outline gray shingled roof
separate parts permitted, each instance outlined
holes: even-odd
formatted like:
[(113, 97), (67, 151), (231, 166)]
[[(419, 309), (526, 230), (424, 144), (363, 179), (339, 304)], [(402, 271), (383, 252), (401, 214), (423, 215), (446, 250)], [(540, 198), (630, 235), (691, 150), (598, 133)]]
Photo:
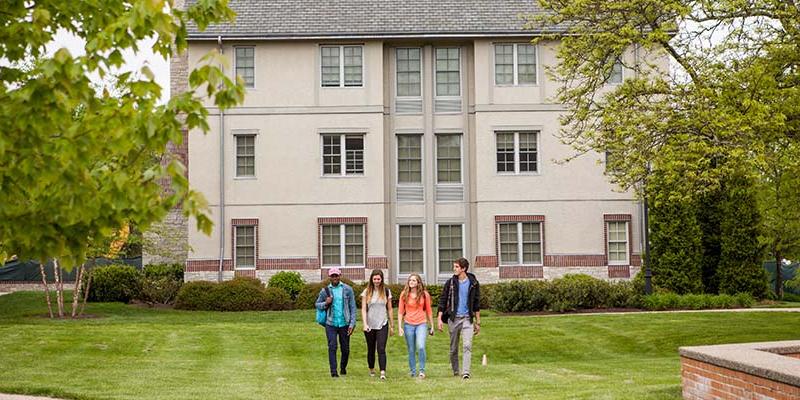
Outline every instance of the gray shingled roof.
[(396, 1), (362, 0), (231, 0), (229, 5), (237, 14), (236, 20), (232, 23), (209, 26), (203, 33), (194, 26), (189, 27), (190, 39), (216, 38), (219, 34), (225, 38), (264, 38), (357, 37), (409, 37), (425, 35), (440, 36), (507, 35), (533, 33), (522, 29), (524, 22), (521, 16), (528, 14), (539, 14), (543, 12), (535, 0), (402, 0)]

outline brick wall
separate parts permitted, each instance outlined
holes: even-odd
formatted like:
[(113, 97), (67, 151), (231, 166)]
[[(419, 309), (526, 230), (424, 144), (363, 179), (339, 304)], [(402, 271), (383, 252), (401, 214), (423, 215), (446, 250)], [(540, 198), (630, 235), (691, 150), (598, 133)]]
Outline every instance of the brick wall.
[(706, 400), (713, 399), (736, 400), (740, 399), (755, 400), (800, 400), (800, 387), (793, 386), (780, 382), (774, 381), (695, 360), (685, 357), (681, 357), (683, 398), (687, 400)]

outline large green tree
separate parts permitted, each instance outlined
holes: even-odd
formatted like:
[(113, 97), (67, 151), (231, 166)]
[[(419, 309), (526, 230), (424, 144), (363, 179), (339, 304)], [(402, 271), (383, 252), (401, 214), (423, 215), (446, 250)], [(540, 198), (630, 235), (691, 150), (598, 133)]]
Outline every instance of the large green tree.
[[(226, 77), (217, 65), (221, 60), (212, 55), (190, 74), (188, 91), (175, 95), (165, 104), (161, 104), (162, 90), (147, 67), (135, 73), (122, 73), (117, 78), (117, 96), (97, 92), (88, 77), (93, 73), (105, 78), (123, 65), (123, 50), (138, 51), (138, 44), (145, 38), (155, 38), (152, 48), (156, 54), (166, 57), (187, 50), (187, 24), (193, 21), (201, 29), (213, 22), (230, 19), (233, 15), (225, 0), (200, 0), (183, 10), (171, 0), (5, 0), (0, 5), (0, 58), (7, 62), (0, 64), (0, 238), (0, 260), (13, 253), (24, 259), (48, 260), (56, 257), (66, 269), (82, 264), (91, 248), (104, 241), (129, 222), (142, 229), (159, 220), (173, 207), (181, 205), (186, 214), (195, 216), (200, 229), (210, 231), (211, 221), (205, 214), (203, 197), (190, 190), (181, 162), (153, 163), (151, 157), (167, 157), (168, 142), (180, 143), (185, 129), (208, 130), (203, 97), (224, 109), (243, 99), (243, 88)], [(84, 55), (72, 55), (65, 48), (48, 55), (46, 46), (60, 29), (85, 40)], [(172, 190), (165, 194), (158, 182), (164, 178), (172, 181)]]

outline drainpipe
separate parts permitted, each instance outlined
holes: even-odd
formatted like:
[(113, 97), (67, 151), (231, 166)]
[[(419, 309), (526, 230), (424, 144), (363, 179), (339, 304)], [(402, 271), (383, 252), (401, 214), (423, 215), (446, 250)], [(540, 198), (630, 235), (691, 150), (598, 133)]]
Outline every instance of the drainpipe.
[[(219, 187), (219, 210), (220, 216), (218, 228), (220, 237), (219, 248), (219, 259), (218, 282), (223, 282), (223, 262), (224, 258), (225, 232), (226, 228), (225, 219), (225, 174), (224, 170), (225, 166), (225, 156), (224, 139), (225, 137), (224, 112), (220, 106), (219, 111), (219, 132), (220, 136), (219, 173), (220, 178)], [(218, 50), (221, 56), (224, 52), (221, 36), (218, 36)], [(224, 70), (224, 65), (220, 65), (220, 68)]]

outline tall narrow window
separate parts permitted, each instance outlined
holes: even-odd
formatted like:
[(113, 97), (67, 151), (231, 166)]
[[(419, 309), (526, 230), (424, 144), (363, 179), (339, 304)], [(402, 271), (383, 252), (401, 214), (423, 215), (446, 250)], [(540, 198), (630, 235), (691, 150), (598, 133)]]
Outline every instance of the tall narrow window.
[(464, 256), (463, 249), (463, 225), (438, 225), (438, 252), (439, 274), (447, 274), (452, 273), (453, 263), (457, 258)]
[(606, 83), (613, 84), (621, 84), (623, 81), (623, 66), (621, 60), (617, 58), (613, 64), (612, 69)]
[(340, 266), (363, 266), (365, 257), (364, 250), (364, 225), (360, 224), (348, 225), (343, 224), (341, 225), (322, 225), (322, 238), (321, 242), (322, 264), (325, 267)]
[(460, 48), (438, 48), (435, 50), (436, 90), (436, 96), (460, 96)]
[(417, 97), (421, 96), (421, 52), (419, 48), (399, 48), (396, 50), (397, 62), (397, 97), (404, 97), (409, 96), (412, 97)]
[(235, 135), (236, 143), (236, 177), (255, 177), (255, 135)]
[(404, 274), (416, 273), (420, 274), (423, 273), (423, 254), (424, 250), (423, 239), (423, 225), (398, 225), (399, 273)]
[(254, 88), (255, 73), (254, 72), (255, 67), (254, 56), (254, 47), (235, 47), (235, 67), (236, 73), (244, 82), (246, 88)]
[(627, 230), (628, 222), (624, 221), (607, 221), (608, 237), (608, 260), (609, 264), (625, 265), (629, 263), (628, 258), (628, 235)]
[(538, 172), (538, 131), (498, 131), (496, 134), (496, 143), (497, 173), (527, 173)]
[(437, 183), (461, 183), (461, 135), (453, 134), (441, 134), (436, 136), (437, 142)]
[(255, 268), (256, 264), (255, 261), (256, 253), (255, 248), (256, 244), (255, 237), (255, 226), (249, 225), (251, 226), (235, 226), (235, 256), (236, 268)]
[(361, 134), (322, 134), (322, 149), (323, 175), (360, 175), (364, 173), (364, 136)]
[(495, 44), (495, 83), (498, 85), (512, 85), (533, 84), (537, 83), (536, 47), (530, 44), (518, 43), (520, 44)]
[(398, 156), (398, 184), (420, 184), (422, 181), (422, 173), (421, 169), (422, 165), (422, 135), (415, 135), (403, 134), (397, 136)]
[(363, 46), (321, 46), (321, 83), (323, 87), (361, 87), (363, 84)]
[(537, 222), (521, 222), (517, 223), (502, 223), (498, 224), (498, 238), (500, 254), (500, 265), (537, 265), (542, 264), (541, 235), (541, 224)]

